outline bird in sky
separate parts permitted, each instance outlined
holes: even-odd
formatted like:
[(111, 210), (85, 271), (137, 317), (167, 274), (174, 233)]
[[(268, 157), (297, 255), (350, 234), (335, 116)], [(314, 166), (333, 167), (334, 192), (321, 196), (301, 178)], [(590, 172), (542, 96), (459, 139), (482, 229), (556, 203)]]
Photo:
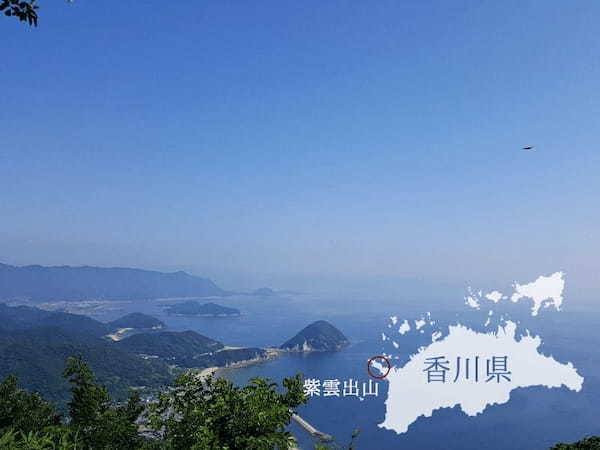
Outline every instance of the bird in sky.
[(524, 150), (532, 150), (536, 147), (532, 146), (527, 146), (522, 148)]

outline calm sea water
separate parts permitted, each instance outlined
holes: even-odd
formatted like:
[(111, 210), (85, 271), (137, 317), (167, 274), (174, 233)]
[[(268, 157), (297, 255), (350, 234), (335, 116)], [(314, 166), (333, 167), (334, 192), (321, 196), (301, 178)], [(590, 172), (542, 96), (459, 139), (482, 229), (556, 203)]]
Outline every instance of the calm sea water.
[[(402, 435), (377, 427), (384, 419), (387, 382), (379, 381), (379, 397), (365, 397), (362, 401), (355, 397), (315, 397), (300, 409), (300, 414), (320, 430), (331, 435), (342, 445), (348, 442), (354, 429), (362, 430), (356, 444), (359, 449), (374, 450), (397, 449), (494, 449), (546, 449), (560, 441), (572, 442), (590, 434), (600, 434), (600, 335), (600, 314), (562, 313), (550, 315), (549, 319), (537, 324), (537, 332), (544, 338), (543, 353), (552, 355), (560, 362), (571, 361), (585, 379), (583, 391), (576, 393), (565, 389), (528, 388), (512, 391), (509, 403), (489, 407), (477, 417), (466, 416), (458, 407), (436, 411), (431, 418), (420, 418)], [(309, 378), (368, 381), (366, 362), (368, 358), (384, 351), (380, 333), (386, 329), (389, 314), (379, 313), (342, 314), (339, 310), (318, 314), (298, 301), (241, 297), (218, 301), (227, 306), (239, 307), (244, 314), (238, 318), (189, 318), (168, 316), (162, 312), (163, 304), (154, 302), (127, 304), (124, 311), (112, 312), (112, 316), (135, 310), (149, 313), (161, 319), (173, 330), (192, 330), (235, 346), (274, 346), (282, 343), (312, 321), (320, 319), (329, 320), (349, 337), (353, 344), (343, 351), (331, 353), (288, 354), (273, 360), (238, 369), (222, 369), (219, 374), (239, 384), (246, 384), (251, 377), (267, 377), (277, 382), (298, 372)], [(293, 423), (289, 428), (299, 440), (302, 449), (311, 449), (314, 443), (312, 437)]]

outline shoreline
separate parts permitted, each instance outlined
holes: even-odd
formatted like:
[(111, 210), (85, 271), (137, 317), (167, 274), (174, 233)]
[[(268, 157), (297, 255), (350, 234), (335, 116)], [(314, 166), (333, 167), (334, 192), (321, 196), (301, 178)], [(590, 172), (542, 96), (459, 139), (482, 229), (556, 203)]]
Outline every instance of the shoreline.
[(249, 360), (243, 360), (224, 366), (214, 366), (201, 369), (197, 372), (197, 376), (201, 379), (205, 379), (209, 377), (219, 378), (218, 372), (223, 369), (235, 369), (244, 368), (256, 364), (274, 359), (287, 351), (277, 348), (265, 348), (266, 356)]
[(209, 377), (213, 377), (217, 371), (218, 371), (219, 367), (210, 367), (202, 369), (197, 373), (197, 377), (203, 380)]
[[(202, 381), (203, 381), (210, 377), (216, 378), (220, 378), (219, 371), (226, 369), (237, 369), (247, 367), (256, 364), (274, 359), (285, 353), (289, 353), (288, 351), (278, 348), (270, 348), (268, 347), (264, 349), (266, 353), (265, 357), (258, 358), (251, 360), (240, 361), (226, 366), (215, 366), (202, 369), (198, 371), (196, 376)], [(289, 422), (295, 421), (313, 437), (325, 437), (327, 441), (332, 439), (329, 435), (322, 433), (315, 429), (303, 419), (295, 414)], [(290, 450), (301, 450), (298, 443), (298, 440), (294, 437), (294, 443)], [(306, 426), (311, 427), (310, 431)], [(313, 434), (313, 430), (318, 434)]]
[(131, 332), (135, 330), (134, 328), (120, 328), (118, 329), (112, 333), (106, 335), (106, 337), (110, 338), (112, 341), (117, 342), (123, 339), (128, 336)]

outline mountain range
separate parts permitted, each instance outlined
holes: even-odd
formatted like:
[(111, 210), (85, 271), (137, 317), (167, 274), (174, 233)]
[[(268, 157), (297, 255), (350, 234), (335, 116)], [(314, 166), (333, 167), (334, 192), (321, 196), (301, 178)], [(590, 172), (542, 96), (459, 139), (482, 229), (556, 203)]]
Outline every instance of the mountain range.
[(144, 386), (148, 389), (157, 389), (171, 383), (175, 374), (165, 362), (158, 360), (145, 360), (110, 341), (102, 336), (113, 330), (112, 326), (84, 316), (60, 312), (51, 312), (25, 306), (11, 307), (0, 303), (0, 380), (8, 375), (16, 375), (21, 386), (29, 390), (43, 393), (45, 397), (64, 407), (65, 402), (69, 397), (69, 386), (62, 376), (66, 359), (72, 356), (82, 356), (89, 364), (96, 374), (99, 381), (107, 386), (111, 394), (118, 400), (126, 399), (130, 386)]
[[(37, 391), (63, 408), (70, 396), (68, 384), (62, 376), (66, 359), (72, 356), (82, 356), (96, 374), (99, 382), (105, 385), (116, 400), (125, 399), (130, 388), (134, 387), (148, 394), (159, 392), (172, 383), (177, 374), (188, 368), (222, 367), (237, 363), (264, 359), (270, 356), (269, 350), (258, 348), (238, 348), (226, 347), (223, 343), (193, 331), (161, 331), (165, 326), (161, 321), (141, 313), (133, 313), (108, 323), (104, 323), (86, 316), (58, 311), (48, 311), (29, 306), (8, 306), (0, 303), (0, 380), (9, 375), (16, 375), (22, 388), (32, 391)], [(344, 335), (332, 325), (324, 321), (318, 321), (308, 326), (280, 347), (285, 351), (301, 352), (338, 350), (349, 343)], [(118, 334), (124, 329), (131, 330), (132, 335)]]
[(229, 294), (209, 279), (194, 276), (182, 271), (169, 273), (129, 268), (106, 268), (87, 266), (78, 267), (66, 266), (47, 267), (38, 265), (16, 266), (0, 264), (0, 300), (56, 301), (61, 300), (68, 301), (91, 300), (128, 300), (185, 297), (225, 296)]
[[(125, 399), (131, 386), (150, 392), (155, 392), (172, 383), (175, 376), (183, 369), (223, 366), (243, 361), (260, 359), (266, 357), (266, 351), (258, 348), (229, 348), (220, 342), (192, 331), (155, 331), (165, 325), (153, 317), (138, 313), (129, 314), (110, 323), (103, 323), (86, 316), (56, 311), (48, 311), (28, 306), (8, 306), (0, 303), (0, 380), (9, 375), (17, 375), (21, 386), (29, 390), (43, 393), (45, 397), (63, 407), (69, 396), (69, 386), (62, 377), (66, 359), (72, 356), (82, 356), (96, 374), (99, 382), (105, 385), (116, 400)], [(131, 328), (139, 333), (117, 340), (109, 334), (122, 327)]]

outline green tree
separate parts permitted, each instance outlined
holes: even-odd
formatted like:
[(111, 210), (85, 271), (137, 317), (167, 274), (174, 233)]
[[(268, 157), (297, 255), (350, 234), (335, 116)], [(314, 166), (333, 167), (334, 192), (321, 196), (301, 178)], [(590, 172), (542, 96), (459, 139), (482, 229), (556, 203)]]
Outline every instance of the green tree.
[[(72, 384), (69, 407), (71, 421), (63, 424), (53, 407), (36, 394), (31, 394), (16, 388), (16, 378), (10, 376), (0, 386), (0, 448), (11, 450), (198, 450), (255, 450), (288, 449), (296, 443), (291, 434), (285, 430), (291, 419), (294, 409), (307, 401), (303, 391), (303, 381), (300, 374), (283, 381), (283, 390), (267, 379), (254, 378), (249, 386), (239, 387), (224, 379), (202, 379), (191, 373), (181, 376), (172, 390), (161, 395), (159, 401), (147, 409), (142, 405), (139, 395), (133, 393), (126, 404), (114, 407), (105, 387), (97, 384), (93, 373), (84, 360), (80, 358), (68, 358), (64, 375)], [(140, 436), (137, 421), (142, 416), (148, 416), (150, 428), (156, 432), (156, 440), (147, 440)]]
[(315, 445), (315, 450), (339, 450), (343, 449), (352, 450), (356, 450), (355, 442), (357, 438), (361, 432), (358, 428), (352, 434), (350, 443), (346, 446), (341, 446), (336, 443), (329, 443), (327, 444), (323, 443), (319, 443)]
[(79, 443), (76, 435), (67, 427), (56, 427), (47, 429), (41, 432), (29, 432), (29, 433), (9, 431), (0, 436), (0, 448), (4, 450), (83, 450), (84, 447)]
[[(30, 26), (38, 26), (38, 12), (39, 7), (36, 0), (0, 0), (0, 13), (4, 13), (6, 16), (18, 18), (20, 21), (29, 23)], [(73, 3), (75, 0), (65, 0), (69, 3)]]
[(577, 442), (568, 444), (566, 443), (560, 443), (552, 447), (551, 450), (600, 450), (600, 437), (595, 436), (585, 438)]
[(159, 402), (153, 409), (151, 422), (155, 430), (163, 435), (165, 448), (178, 450), (201, 449), (250, 450), (287, 449), (293, 446), (295, 439), (284, 429), (290, 422), (293, 409), (306, 402), (301, 374), (283, 381), (286, 391), (282, 393), (278, 392), (276, 384), (267, 379), (256, 378), (251, 380), (251, 384), (244, 387), (236, 387), (230, 381), (210, 378), (203, 380), (192, 374), (186, 374), (177, 379), (175, 387), (171, 392), (161, 395)]
[(110, 398), (106, 389), (104, 386), (100, 386), (95, 383), (95, 377), (85, 361), (80, 357), (71, 357), (67, 359), (67, 364), (64, 373), (64, 377), (72, 383), (72, 398), (69, 404), (69, 411), (72, 424), (84, 428), (93, 426), (100, 416), (109, 409), (110, 403)]
[(37, 393), (29, 393), (17, 387), (17, 379), (13, 376), (8, 376), (0, 385), (0, 433), (5, 433), (10, 429), (17, 433), (20, 432), (28, 433), (33, 431), (37, 431), (49, 426), (60, 424), (60, 417), (53, 406), (47, 402)]
[(127, 450), (140, 448), (143, 441), (138, 432), (138, 427), (135, 422), (143, 410), (138, 394), (133, 394), (125, 405), (118, 407), (111, 407), (111, 399), (105, 387), (97, 384), (91, 370), (82, 358), (68, 358), (64, 375), (72, 384), (72, 398), (69, 404), (71, 427), (76, 430), (86, 448), (93, 449)]

